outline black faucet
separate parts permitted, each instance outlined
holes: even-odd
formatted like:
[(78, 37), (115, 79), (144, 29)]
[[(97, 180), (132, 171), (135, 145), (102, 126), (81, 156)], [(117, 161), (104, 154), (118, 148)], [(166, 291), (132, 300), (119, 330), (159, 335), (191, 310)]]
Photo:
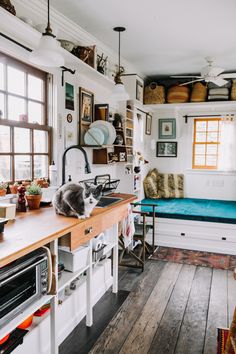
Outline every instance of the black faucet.
[(85, 172), (86, 174), (91, 173), (91, 169), (89, 164), (87, 154), (85, 150), (80, 146), (78, 145), (72, 145), (66, 149), (63, 154), (62, 159), (62, 185), (66, 184), (65, 183), (65, 161), (66, 155), (69, 150), (76, 149), (80, 150), (83, 154), (85, 162)]

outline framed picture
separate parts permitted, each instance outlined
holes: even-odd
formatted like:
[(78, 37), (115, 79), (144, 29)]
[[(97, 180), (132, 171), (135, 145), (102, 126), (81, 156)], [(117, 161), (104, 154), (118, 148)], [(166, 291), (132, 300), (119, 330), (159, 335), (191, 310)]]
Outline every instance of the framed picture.
[(141, 82), (138, 80), (136, 80), (136, 99), (141, 102), (143, 102), (143, 86), (142, 82)]
[(94, 120), (99, 120), (108, 121), (109, 119), (109, 104), (95, 104), (95, 113)]
[(65, 108), (70, 110), (74, 110), (74, 86), (68, 83), (66, 83), (65, 86)]
[(80, 124), (87, 125), (91, 124), (93, 122), (94, 112), (94, 95), (92, 92), (88, 91), (85, 89), (80, 87), (79, 90), (79, 112)]
[(158, 135), (159, 139), (175, 139), (176, 137), (176, 122), (175, 118), (170, 118), (168, 119), (159, 119), (159, 133)]
[(146, 114), (146, 119), (145, 134), (147, 135), (151, 135), (152, 121), (152, 116), (150, 114)]
[(177, 157), (177, 142), (171, 142), (167, 141), (169, 142), (157, 142), (157, 147), (156, 156), (159, 157)]

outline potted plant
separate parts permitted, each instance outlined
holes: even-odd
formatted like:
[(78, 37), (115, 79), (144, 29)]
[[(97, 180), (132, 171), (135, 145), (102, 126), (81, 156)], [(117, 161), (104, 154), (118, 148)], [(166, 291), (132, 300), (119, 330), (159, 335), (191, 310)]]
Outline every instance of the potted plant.
[(40, 185), (33, 183), (29, 186), (25, 188), (27, 188), (26, 193), (26, 199), (30, 210), (39, 209), (40, 207), (40, 203), (42, 196), (42, 191)]
[(7, 192), (8, 184), (5, 182), (0, 182), (0, 196), (5, 196)]
[(18, 187), (21, 185), (17, 182), (14, 182), (14, 184), (10, 184), (9, 186), (11, 194), (17, 194), (18, 192)]

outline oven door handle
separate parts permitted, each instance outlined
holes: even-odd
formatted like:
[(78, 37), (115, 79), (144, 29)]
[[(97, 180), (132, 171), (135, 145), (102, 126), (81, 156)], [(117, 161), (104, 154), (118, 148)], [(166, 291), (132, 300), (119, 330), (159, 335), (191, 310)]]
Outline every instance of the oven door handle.
[(36, 266), (42, 262), (42, 258), (41, 260), (39, 260), (32, 264), (20, 271), (11, 276), (6, 279), (2, 281), (0, 281), (0, 286), (4, 285), (5, 284), (14, 279), (20, 275), (26, 272)]
[(48, 282), (47, 293), (51, 293), (50, 292), (52, 288), (53, 274), (52, 257), (51, 253), (48, 247), (44, 246), (42, 248), (46, 251), (47, 255), (48, 263)]

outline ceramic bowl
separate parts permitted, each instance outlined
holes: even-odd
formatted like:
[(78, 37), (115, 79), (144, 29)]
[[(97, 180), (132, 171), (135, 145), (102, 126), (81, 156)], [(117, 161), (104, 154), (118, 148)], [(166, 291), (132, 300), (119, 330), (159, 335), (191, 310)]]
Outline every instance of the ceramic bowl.
[(75, 45), (73, 42), (66, 40), (62, 39), (58, 39), (58, 40), (61, 44), (61, 47), (70, 52), (72, 51)]

